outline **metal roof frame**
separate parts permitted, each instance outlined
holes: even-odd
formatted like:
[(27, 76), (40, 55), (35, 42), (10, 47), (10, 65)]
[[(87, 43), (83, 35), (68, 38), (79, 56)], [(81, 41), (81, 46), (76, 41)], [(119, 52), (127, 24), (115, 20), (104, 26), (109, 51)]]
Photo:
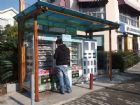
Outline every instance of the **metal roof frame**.
[[(54, 27), (58, 27), (59, 25), (57, 24), (59, 24), (64, 27), (73, 27), (77, 30), (88, 32), (92, 32), (108, 30), (117, 29), (119, 26), (119, 24), (106, 20), (91, 16), (87, 15), (77, 11), (69, 9), (62, 7), (57, 6), (50, 3), (39, 1), (34, 4), (26, 9), (22, 12), (15, 16), (15, 19), (18, 21), (23, 20), (25, 21), (34, 17), (34, 16), (38, 16), (37, 17), (38, 24), (42, 24), (43, 22), (43, 25), (50, 26), (53, 24)], [(47, 24), (48, 23), (50, 24)]]

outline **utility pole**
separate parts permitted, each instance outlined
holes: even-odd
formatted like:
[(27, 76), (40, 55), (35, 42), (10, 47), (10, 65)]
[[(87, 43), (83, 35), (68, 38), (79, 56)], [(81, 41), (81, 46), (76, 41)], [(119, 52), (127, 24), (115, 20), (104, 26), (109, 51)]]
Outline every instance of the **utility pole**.
[(25, 0), (19, 0), (19, 12), (23, 11), (25, 8)]
[[(23, 39), (22, 41), (23, 37), (23, 30), (22, 29), (23, 25), (23, 21), (18, 21), (18, 62), (19, 60), (18, 64), (19, 76), (19, 86), (21, 91), (23, 87), (23, 82), (25, 75), (25, 71), (24, 73), (25, 69), (23, 68), (25, 68), (24, 63), (25, 58), (24, 60), (25, 56), (24, 57), (25, 48), (23, 46)], [(23, 11), (25, 6), (24, 5), (24, 0), (19, 0), (19, 12)]]

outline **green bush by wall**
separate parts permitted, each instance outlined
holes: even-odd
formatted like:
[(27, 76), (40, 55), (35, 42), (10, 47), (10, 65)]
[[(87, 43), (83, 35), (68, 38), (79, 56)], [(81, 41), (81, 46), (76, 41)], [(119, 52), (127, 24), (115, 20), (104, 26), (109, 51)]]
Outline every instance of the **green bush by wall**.
[[(112, 69), (119, 69), (120, 72), (124, 72), (125, 70), (126, 69), (134, 65), (140, 61), (140, 58), (137, 53), (131, 52), (125, 51), (127, 52), (112, 52)], [(98, 69), (102, 69), (106, 70), (107, 68), (108, 60), (108, 56), (106, 56), (110, 54), (107, 52), (98, 52)]]
[(18, 56), (17, 50), (17, 46), (14, 44), (17, 42), (13, 41), (9, 41), (1, 43), (0, 44), (0, 84), (8, 83), (10, 82), (14, 82), (18, 80), (18, 68), (17, 70), (18, 66), (18, 62), (17, 58), (18, 60), (17, 56)]

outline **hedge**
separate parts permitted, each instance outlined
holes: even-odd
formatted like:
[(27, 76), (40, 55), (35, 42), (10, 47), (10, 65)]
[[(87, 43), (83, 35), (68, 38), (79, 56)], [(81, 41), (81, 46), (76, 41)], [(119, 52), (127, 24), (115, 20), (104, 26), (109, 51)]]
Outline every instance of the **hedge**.
[[(128, 52), (129, 51), (125, 52), (113, 52), (112, 55), (112, 69), (119, 69), (120, 72), (123, 72), (128, 68), (136, 64), (140, 61), (140, 58), (137, 53), (132, 52)], [(107, 68), (108, 61), (108, 57), (109, 53), (107, 52), (98, 52), (98, 69), (102, 69), (106, 70)]]

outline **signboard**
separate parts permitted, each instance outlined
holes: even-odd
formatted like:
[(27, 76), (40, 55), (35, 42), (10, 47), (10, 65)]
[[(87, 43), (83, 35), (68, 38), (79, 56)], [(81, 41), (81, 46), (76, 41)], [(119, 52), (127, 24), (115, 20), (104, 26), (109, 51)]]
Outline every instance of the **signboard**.
[(126, 31), (129, 33), (140, 35), (140, 29), (139, 28), (135, 28), (127, 26), (126, 27)]
[(71, 35), (66, 34), (62, 34), (62, 40), (65, 41), (71, 41)]
[(123, 23), (120, 23), (120, 26), (119, 31), (123, 33), (128, 33), (138, 35), (140, 35), (140, 29), (136, 27), (131, 26)]

